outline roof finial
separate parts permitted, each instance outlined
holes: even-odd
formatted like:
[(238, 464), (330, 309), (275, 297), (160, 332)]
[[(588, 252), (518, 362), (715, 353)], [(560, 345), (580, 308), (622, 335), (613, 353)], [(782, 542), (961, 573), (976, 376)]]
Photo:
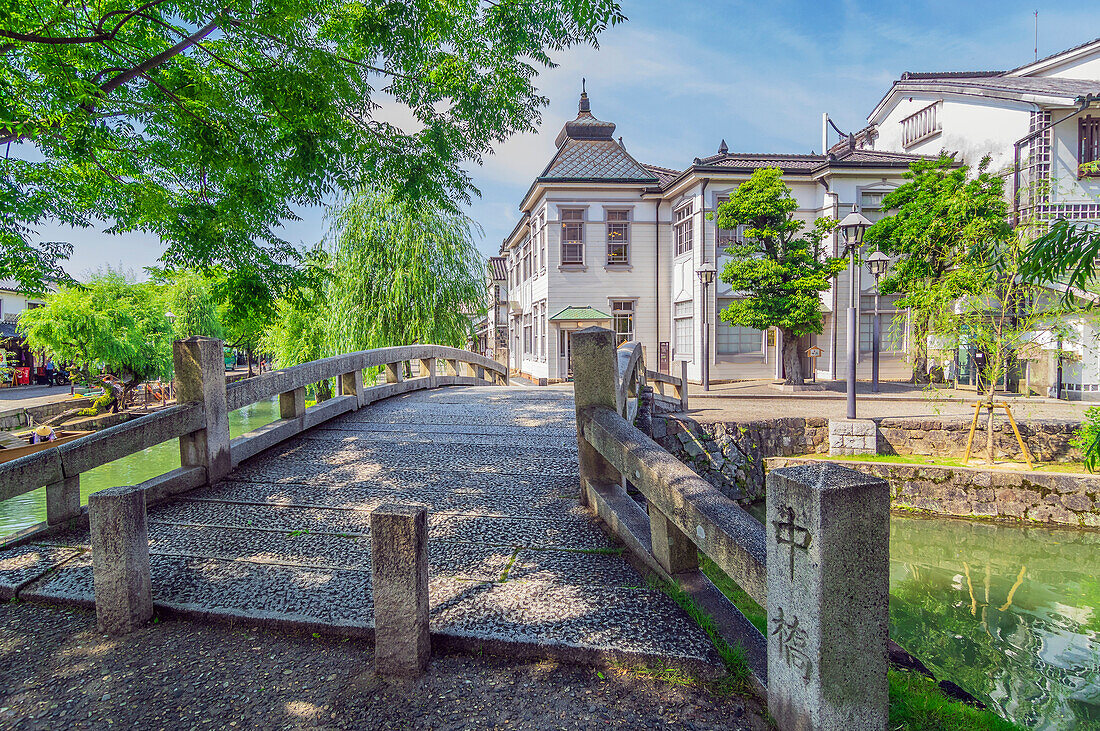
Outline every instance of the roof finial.
[(579, 112), (579, 115), (590, 115), (590, 105), (586, 91), (586, 81), (582, 76), (582, 94), (581, 94), (578, 108)]
[(724, 155), (728, 153), (728, 147), (726, 142), (723, 138), (718, 149), (719, 154)]

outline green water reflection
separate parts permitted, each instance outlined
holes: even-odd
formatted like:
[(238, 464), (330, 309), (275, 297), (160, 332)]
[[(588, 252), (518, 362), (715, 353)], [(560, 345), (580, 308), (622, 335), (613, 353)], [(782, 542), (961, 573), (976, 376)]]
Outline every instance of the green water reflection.
[[(136, 484), (181, 466), (178, 441), (172, 440), (96, 468), (81, 475), (81, 492), (82, 504), (86, 503), (88, 494), (112, 486)], [(0, 502), (0, 537), (45, 520), (45, 488), (9, 500)], [(235, 437), (279, 418), (278, 398), (271, 398), (229, 413), (230, 435)]]
[(1017, 723), (1037, 730), (1100, 729), (1100, 533), (962, 521), (895, 516), (891, 520), (891, 636), (930, 667), (941, 678), (950, 679)]

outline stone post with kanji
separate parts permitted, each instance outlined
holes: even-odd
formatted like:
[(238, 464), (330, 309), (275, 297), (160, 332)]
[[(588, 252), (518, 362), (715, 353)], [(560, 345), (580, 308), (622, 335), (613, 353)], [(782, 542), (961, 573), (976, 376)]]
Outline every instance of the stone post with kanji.
[(883, 731), (887, 726), (888, 692), (889, 486), (884, 480), (830, 463), (781, 468), (768, 473), (766, 495), (768, 655), (768, 709), (782, 731)]

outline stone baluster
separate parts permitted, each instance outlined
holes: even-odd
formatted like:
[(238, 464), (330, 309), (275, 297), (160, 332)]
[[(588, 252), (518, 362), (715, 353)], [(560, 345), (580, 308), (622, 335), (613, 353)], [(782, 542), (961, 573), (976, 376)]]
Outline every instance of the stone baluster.
[(147, 622), (153, 615), (151, 588), (150, 563), (146, 519), (145, 491), (138, 487), (126, 486), (105, 489), (89, 495), (89, 518), (92, 553), (94, 594), (98, 628), (102, 632), (113, 635), (129, 633)]
[(203, 466), (207, 470), (207, 483), (214, 483), (228, 474), (231, 468), (230, 444), (223, 349), (222, 340), (202, 337), (192, 337), (173, 343), (176, 393), (179, 404), (200, 403), (203, 407), (204, 428), (180, 438), (181, 461), (182, 467)]
[(384, 503), (370, 513), (373, 606), (374, 610), (376, 671), (386, 675), (417, 676), (426, 669), (430, 656), (427, 538), (427, 512), (425, 506)]
[(774, 469), (766, 476), (766, 549), (768, 640), (768, 708), (781, 729), (841, 729), (853, 731), (884, 731), (888, 716), (887, 646), (889, 569), (889, 487), (885, 480), (830, 463)]

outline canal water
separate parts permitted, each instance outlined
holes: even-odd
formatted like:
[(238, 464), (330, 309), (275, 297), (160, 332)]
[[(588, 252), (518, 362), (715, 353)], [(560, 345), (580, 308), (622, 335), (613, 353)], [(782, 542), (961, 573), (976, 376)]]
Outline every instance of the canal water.
[[(1028, 728), (1046, 731), (1100, 731), (1100, 533), (1094, 532), (895, 515), (891, 518), (891, 636), (933, 670), (939, 679), (950, 679), (1003, 715)], [(138, 483), (179, 466), (178, 444), (174, 440), (83, 474), (81, 480), (82, 497), (109, 486)], [(44, 489), (0, 503), (0, 537), (45, 519)], [(279, 418), (276, 398), (230, 413), (230, 426), (233, 437)]]
[[(180, 458), (178, 440), (171, 440), (81, 474), (80, 484), (82, 504), (86, 504), (90, 493), (113, 486), (137, 484), (151, 478), (180, 467)], [(0, 537), (46, 520), (45, 488), (0, 502)], [(278, 397), (261, 401), (246, 407), (230, 412), (229, 417), (231, 437), (235, 437), (269, 423), (279, 418)]]

